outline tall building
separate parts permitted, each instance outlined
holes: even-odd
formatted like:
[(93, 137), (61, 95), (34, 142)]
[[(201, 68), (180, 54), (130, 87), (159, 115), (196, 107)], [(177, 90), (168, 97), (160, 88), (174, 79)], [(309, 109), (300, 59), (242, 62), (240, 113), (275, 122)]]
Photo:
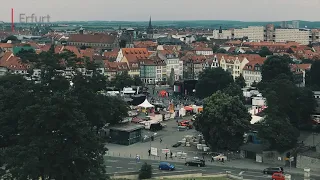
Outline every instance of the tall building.
[(281, 42), (294, 41), (304, 45), (308, 45), (312, 39), (312, 34), (310, 30), (300, 29), (276, 29), (274, 33), (274, 41), (277, 42)]
[(264, 26), (249, 26), (248, 28), (236, 29), (234, 29), (234, 38), (237, 39), (247, 38), (250, 41), (264, 41), (265, 33), (264, 34), (265, 28)]
[(282, 27), (280, 28), (288, 28), (288, 24), (287, 21), (282, 21), (280, 26)]
[(299, 21), (295, 20), (293, 22), (292, 20), (292, 25), (294, 29), (299, 29)]
[(266, 27), (266, 32), (265, 36), (266, 34), (265, 38), (266, 36), (265, 40), (268, 41), (273, 41), (273, 37), (274, 31), (275, 29), (273, 24), (267, 24)]
[(147, 30), (147, 38), (149, 39), (153, 39), (154, 30), (152, 26), (151, 17), (150, 15), (149, 24)]

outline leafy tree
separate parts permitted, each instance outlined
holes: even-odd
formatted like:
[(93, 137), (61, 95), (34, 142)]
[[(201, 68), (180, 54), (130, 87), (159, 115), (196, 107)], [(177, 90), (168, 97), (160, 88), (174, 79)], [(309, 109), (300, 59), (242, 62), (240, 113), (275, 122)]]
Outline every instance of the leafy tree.
[(216, 53), (220, 53), (224, 54), (227, 53), (227, 50), (223, 48), (219, 48), (216, 52)]
[(270, 144), (270, 148), (276, 150), (280, 152), (283, 152), (292, 148), (295, 147), (298, 138), (300, 134), (299, 133), (298, 129), (291, 125), (290, 120), (284, 115), (277, 115), (278, 113), (276, 114), (271, 114), (265, 117), (263, 121), (261, 122), (259, 127), (258, 130), (258, 136), (263, 140)]
[(215, 54), (219, 49), (220, 48), (219, 45), (215, 45), (212, 47), (212, 50)]
[(255, 80), (251, 85), (251, 87), (257, 87), (258, 84)]
[(196, 41), (199, 42), (207, 42), (208, 41), (206, 37), (198, 37)]
[(27, 63), (26, 62), (31, 60), (35, 60), (37, 55), (36, 54), (34, 50), (32, 49), (30, 49), (26, 50), (22, 48), (16, 55), (17, 57), (21, 57), (19, 58), (21, 59), (23, 63)]
[(152, 166), (146, 163), (144, 163), (141, 168), (139, 172), (139, 179), (150, 179), (152, 176)]
[(0, 42), (5, 43), (6, 43), (10, 40), (11, 41), (18, 41), (18, 38), (16, 36), (12, 35), (9, 36), (5, 38), (5, 39)]
[(262, 47), (260, 51), (259, 50), (259, 55), (262, 57), (267, 57), (265, 56), (273, 55), (273, 53), (266, 47)]
[(315, 90), (319, 90), (320, 88), (320, 80), (319, 82), (320, 76), (320, 61), (314, 61), (312, 64), (310, 71), (309, 73), (308, 71), (308, 74), (309, 78), (308, 83), (307, 85), (313, 89)]
[(138, 86), (143, 86), (143, 83), (140, 77), (136, 75), (136, 76), (133, 77), (133, 85)]
[(233, 78), (230, 73), (225, 71), (221, 68), (220, 67), (218, 68), (210, 68), (206, 69), (200, 73), (198, 83), (197, 81), (196, 88), (196, 95), (200, 98), (204, 98), (210, 96), (217, 91), (225, 88), (232, 83), (233, 83)]
[[(106, 87), (106, 82), (105, 77), (99, 74), (95, 69), (95, 64), (84, 59), (77, 58), (74, 54), (68, 52), (58, 55), (50, 51), (41, 53), (32, 58), (26, 58), (27, 63), (33, 63), (34, 66), (41, 69), (41, 74), (40, 83), (35, 84), (33, 81), (27, 81), (21, 76), (6, 75), (0, 78), (0, 145), (5, 148), (3, 156), (5, 157), (1, 163), (6, 164), (5, 168), (11, 173), (14, 179), (55, 179), (59, 180), (66, 179), (93, 180), (99, 180), (106, 179), (105, 170), (103, 159), (106, 149), (101, 138), (94, 132), (98, 132), (106, 123), (114, 124), (118, 123), (127, 114), (127, 106), (122, 100), (101, 95), (99, 92)], [(59, 70), (63, 70), (68, 67), (75, 71), (73, 75), (67, 79), (63, 76)], [(77, 70), (84, 67), (91, 75), (85, 74)], [(75, 84), (71, 87), (69, 81), (71, 81)]]
[(125, 87), (129, 87), (133, 85), (134, 84), (133, 79), (129, 76), (127, 71), (123, 71), (125, 72), (122, 72), (116, 75), (114, 79), (111, 80), (111, 85), (112, 85), (118, 89), (123, 89)]
[(269, 83), (267, 88), (265, 88), (262, 92), (267, 101), (268, 108), (266, 109), (267, 114), (274, 114), (274, 109), (285, 114), (285, 116), (289, 118), (290, 121), (294, 127), (298, 127), (302, 124), (306, 124), (311, 123), (310, 116), (316, 107), (316, 103), (312, 91), (304, 88), (299, 88), (291, 81), (284, 76), (279, 76), (278, 78)]
[(249, 130), (249, 128), (251, 117), (246, 107), (237, 96), (233, 97), (219, 91), (214, 94), (206, 99), (204, 103), (204, 112), (198, 115), (195, 121), (195, 125), (196, 129), (202, 133), (206, 142), (212, 150), (237, 150), (242, 145), (243, 141), (243, 134)]
[(265, 82), (270, 81), (276, 78), (280, 75), (283, 74), (287, 75), (290, 80), (293, 81), (293, 74), (290, 69), (289, 64), (289, 59), (279, 56), (272, 56), (268, 58), (267, 59), (262, 66), (262, 72), (261, 70), (262, 77), (262, 81)]
[(169, 75), (168, 84), (171, 86), (173, 86), (175, 81), (175, 73), (173, 68), (171, 68), (170, 77)]
[(240, 74), (240, 76), (235, 78), (235, 83), (242, 88), (243, 88), (247, 85), (246, 84), (245, 80), (242, 74)]
[(230, 96), (238, 96), (241, 101), (244, 102), (245, 102), (245, 96), (244, 98), (243, 92), (241, 88), (238, 84), (234, 83), (232, 83), (229, 85), (224, 89), (222, 91), (226, 94)]

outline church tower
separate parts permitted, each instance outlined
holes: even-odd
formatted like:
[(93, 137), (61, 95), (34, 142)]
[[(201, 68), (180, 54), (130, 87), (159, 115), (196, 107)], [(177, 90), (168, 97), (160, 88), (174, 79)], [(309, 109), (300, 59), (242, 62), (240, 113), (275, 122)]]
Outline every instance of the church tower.
[(152, 23), (151, 19), (151, 15), (150, 17), (149, 21), (149, 25), (147, 29), (147, 38), (149, 39), (153, 39), (154, 30), (153, 29), (151, 21)]
[(220, 26), (218, 34), (218, 39), (223, 39), (223, 36), (222, 27)]

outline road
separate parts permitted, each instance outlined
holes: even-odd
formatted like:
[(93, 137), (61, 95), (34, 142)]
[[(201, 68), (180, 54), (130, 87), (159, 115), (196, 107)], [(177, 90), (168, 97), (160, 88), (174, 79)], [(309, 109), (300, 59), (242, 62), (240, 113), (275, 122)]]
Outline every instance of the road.
[[(108, 173), (122, 173), (126, 172), (139, 171), (141, 165), (145, 162), (152, 165), (153, 171), (153, 177), (159, 176), (180, 175), (184, 173), (185, 174), (199, 173), (208, 174), (224, 173), (229, 170), (233, 175), (237, 175), (242, 174), (244, 179), (261, 180), (270, 180), (272, 176), (262, 174), (262, 172), (246, 170), (241, 170), (241, 168), (231, 168), (218, 166), (208, 165), (205, 167), (199, 167), (185, 166), (184, 163), (174, 163), (176, 170), (174, 171), (162, 171), (158, 169), (159, 163), (161, 161), (153, 160), (142, 160), (138, 163), (132, 158), (105, 157), (107, 158), (105, 160)], [(303, 175), (292, 175), (291, 180), (303, 180)], [(311, 178), (311, 180), (316, 180), (314, 179)]]

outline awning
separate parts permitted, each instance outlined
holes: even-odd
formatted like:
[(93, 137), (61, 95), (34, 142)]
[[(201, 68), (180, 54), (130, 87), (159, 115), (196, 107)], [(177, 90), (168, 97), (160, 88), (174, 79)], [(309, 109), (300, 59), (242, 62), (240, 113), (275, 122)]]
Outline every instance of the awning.
[(193, 111), (193, 108), (189, 106), (185, 106), (184, 109), (188, 111)]
[(151, 108), (155, 106), (153, 105), (148, 102), (147, 97), (144, 102), (137, 106), (140, 107), (147, 108)]

